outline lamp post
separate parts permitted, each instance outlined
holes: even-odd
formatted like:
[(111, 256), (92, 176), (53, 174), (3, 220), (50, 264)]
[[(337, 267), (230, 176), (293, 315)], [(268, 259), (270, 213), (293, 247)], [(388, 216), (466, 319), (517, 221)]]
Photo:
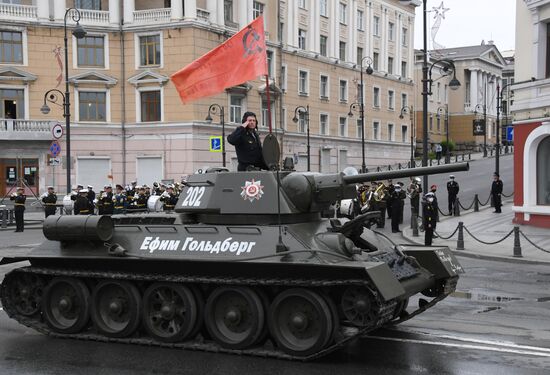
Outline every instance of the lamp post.
[[(362, 168), (361, 172), (365, 174), (367, 170), (366, 166), (365, 147), (365, 134), (364, 97), (364, 85), (363, 64), (366, 60), (367, 65), (366, 72), (369, 76), (373, 73), (372, 60), (369, 56), (366, 56), (361, 59), (360, 70), (360, 84), (361, 88), (360, 97), (360, 115), (361, 125), (362, 157)], [(351, 105), (350, 107), (350, 113), (351, 111)]]
[(355, 111), (359, 111), (361, 124), (361, 129), (362, 151), (362, 162), (361, 173), (366, 173), (367, 171), (366, 165), (365, 150), (365, 140), (364, 133), (365, 129), (364, 124), (364, 109), (363, 111), (364, 105), (360, 102), (353, 102), (355, 103), (351, 103), (349, 108), (348, 117), (353, 117), (353, 112)]
[(224, 112), (224, 107), (216, 103), (210, 105), (208, 109), (208, 113), (205, 120), (212, 123), (212, 119), (211, 115), (215, 115), (219, 112), (221, 127), (222, 125), (222, 138), (221, 142), (222, 154), (222, 163), (223, 167), (226, 167), (226, 161), (225, 138), (225, 131)]
[(411, 132), (410, 141), (410, 168), (414, 168), (415, 166), (414, 151), (414, 143), (415, 131), (415, 127), (413, 123), (413, 119), (414, 111), (413, 106), (405, 106), (400, 109), (402, 110), (401, 111), (399, 116), (400, 120), (404, 118), (404, 114), (409, 114), (409, 118), (411, 123), (411, 129), (410, 134)]
[(446, 145), (445, 160), (445, 164), (446, 164), (450, 163), (450, 159), (449, 140), (449, 116), (448, 105), (447, 103), (443, 106), (438, 107), (437, 112), (437, 117), (439, 120), (441, 112), (444, 111), (444, 119), (446, 135)]
[(294, 113), (293, 122), (296, 123), (299, 121), (298, 117), (300, 113), (303, 113), (305, 117), (306, 126), (307, 138), (307, 171), (310, 171), (310, 134), (309, 113), (309, 105), (306, 105), (306, 107), (301, 106), (297, 106), (295, 109)]
[(72, 10), (71, 18), (77, 23), (72, 33), (77, 39), (81, 39), (86, 36), (86, 32), (83, 27), (79, 24), (81, 17), (80, 11), (75, 8), (68, 8), (65, 13), (64, 18), (64, 41), (65, 69), (65, 94), (56, 89), (52, 89), (47, 92), (44, 97), (44, 103), (40, 111), (45, 114), (49, 113), (50, 110), (46, 102), (56, 103), (58, 94), (63, 98), (63, 116), (65, 119), (66, 145), (67, 161), (66, 165), (67, 169), (67, 193), (71, 193), (71, 156), (70, 133), (70, 97), (68, 71), (68, 49), (67, 26), (67, 19)]

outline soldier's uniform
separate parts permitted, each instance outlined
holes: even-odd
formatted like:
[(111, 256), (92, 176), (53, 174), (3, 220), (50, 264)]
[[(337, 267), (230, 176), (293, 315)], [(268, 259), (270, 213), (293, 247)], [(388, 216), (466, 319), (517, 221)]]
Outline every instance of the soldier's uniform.
[(41, 199), (45, 206), (45, 216), (46, 218), (51, 215), (54, 215), (56, 212), (57, 206), (56, 208), (57, 200), (57, 195), (55, 194), (53, 186), (48, 186), (48, 191), (43, 194), (41, 198)]
[(423, 209), (423, 225), (425, 233), (425, 246), (432, 246), (433, 235), (436, 228), (437, 222), (437, 208), (434, 204), (435, 200), (435, 195), (431, 192), (426, 194), (424, 199), (422, 203)]
[[(93, 211), (94, 205), (95, 207), (94, 202), (96, 198), (96, 194), (93, 189), (93, 186), (89, 185), (88, 186), (87, 185), (88, 189), (87, 197), (90, 203), (91, 208), (92, 206), (92, 211)], [(92, 213), (93, 215), (93, 212), (90, 212)]]
[(420, 185), (420, 179), (421, 178), (415, 177), (407, 189), (407, 190), (409, 194), (411, 207), (412, 211), (418, 215), (419, 215), (420, 201), (420, 196), (422, 192), (422, 189)]
[(15, 232), (24, 232), (24, 216), (26, 196), (23, 188), (17, 188), (17, 192), (10, 196), (10, 200), (14, 200), (14, 209), (16, 225), (16, 229)]
[(399, 227), (400, 215), (402, 204), (403, 197), (404, 193), (401, 189), (400, 185), (396, 184), (392, 193), (388, 201), (391, 202), (391, 220), (392, 232), (395, 233), (400, 232)]
[(137, 193), (134, 197), (133, 201), (130, 206), (132, 210), (138, 210), (142, 211), (146, 210), (147, 206), (147, 201), (148, 197), (145, 194), (143, 187), (139, 187), (138, 186)]
[(83, 189), (79, 191), (79, 195), (77, 196), (75, 201), (74, 204), (74, 214), (77, 215), (88, 215), (93, 214), (93, 206), (88, 199), (87, 195), (88, 191), (84, 189)]
[(393, 203), (391, 198), (393, 194), (394, 190), (394, 186), (391, 179), (389, 180), (388, 181), (387, 190), (386, 201), (386, 205), (387, 209), (388, 219), (391, 219), (392, 212), (392, 203)]
[(137, 194), (136, 187), (137, 181), (132, 181), (131, 184), (131, 186), (127, 186), (126, 189), (126, 195), (128, 204), (129, 204), (133, 203), (136, 192)]
[(447, 182), (448, 199), (448, 203), (449, 215), (453, 215), (454, 213), (455, 206), (457, 195), (459, 191), (459, 184), (455, 181), (455, 177), (454, 175), (450, 175), (450, 181)]
[(105, 187), (105, 191), (102, 195), (98, 201), (98, 205), (101, 201), (101, 204), (103, 208), (103, 214), (106, 215), (112, 215), (114, 212), (113, 198), (112, 187), (109, 185)]
[(176, 203), (177, 203), (178, 197), (174, 192), (174, 188), (171, 186), (169, 186), (166, 192), (163, 193), (159, 199), (164, 203), (163, 208), (164, 211), (169, 211), (174, 210)]
[(491, 196), (495, 210), (494, 213), (501, 213), (502, 201), (501, 195), (503, 191), (503, 182), (499, 179), (499, 174), (495, 172), (493, 175), (494, 181), (492, 182), (491, 191)]
[(127, 198), (125, 194), (121, 185), (116, 185), (116, 193), (113, 197), (112, 201), (114, 206), (113, 213), (116, 214), (121, 214), (125, 212), (128, 203)]

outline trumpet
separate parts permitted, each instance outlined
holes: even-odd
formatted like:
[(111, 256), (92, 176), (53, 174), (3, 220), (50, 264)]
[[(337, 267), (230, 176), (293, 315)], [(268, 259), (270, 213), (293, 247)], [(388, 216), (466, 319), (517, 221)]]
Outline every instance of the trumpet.
[(417, 183), (413, 182), (414, 183), (411, 183), (407, 189), (407, 193), (406, 194), (408, 198), (413, 199), (419, 196), (420, 192), (420, 187)]

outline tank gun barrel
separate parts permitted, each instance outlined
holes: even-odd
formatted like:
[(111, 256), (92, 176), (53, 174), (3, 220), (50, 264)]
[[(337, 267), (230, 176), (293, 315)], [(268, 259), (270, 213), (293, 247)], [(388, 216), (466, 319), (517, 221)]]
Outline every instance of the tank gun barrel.
[(469, 163), (457, 163), (455, 164), (442, 165), (436, 166), (422, 167), (407, 169), (396, 170), (392, 171), (372, 172), (350, 176), (343, 176), (342, 179), (347, 184), (351, 184), (400, 178), (416, 176), (420, 176), (465, 171), (469, 171)]

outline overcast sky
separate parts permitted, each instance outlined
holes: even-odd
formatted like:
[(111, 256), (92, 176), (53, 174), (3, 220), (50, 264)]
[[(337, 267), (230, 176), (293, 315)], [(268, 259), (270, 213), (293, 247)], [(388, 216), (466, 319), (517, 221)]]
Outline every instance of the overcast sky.
[[(444, 13), (445, 19), (441, 20), (441, 25), (435, 39), (437, 43), (447, 48), (481, 44), (482, 39), (486, 41), (493, 40), (499, 51), (513, 50), (515, 46), (515, 6), (516, 0), (443, 0), (444, 7), (450, 9)], [(423, 49), (422, 5), (416, 8), (415, 33), (415, 49)], [(435, 23), (433, 8), (439, 8), (442, 0), (427, 0), (428, 20), (427, 28), (429, 49), (432, 49), (431, 28)]]

